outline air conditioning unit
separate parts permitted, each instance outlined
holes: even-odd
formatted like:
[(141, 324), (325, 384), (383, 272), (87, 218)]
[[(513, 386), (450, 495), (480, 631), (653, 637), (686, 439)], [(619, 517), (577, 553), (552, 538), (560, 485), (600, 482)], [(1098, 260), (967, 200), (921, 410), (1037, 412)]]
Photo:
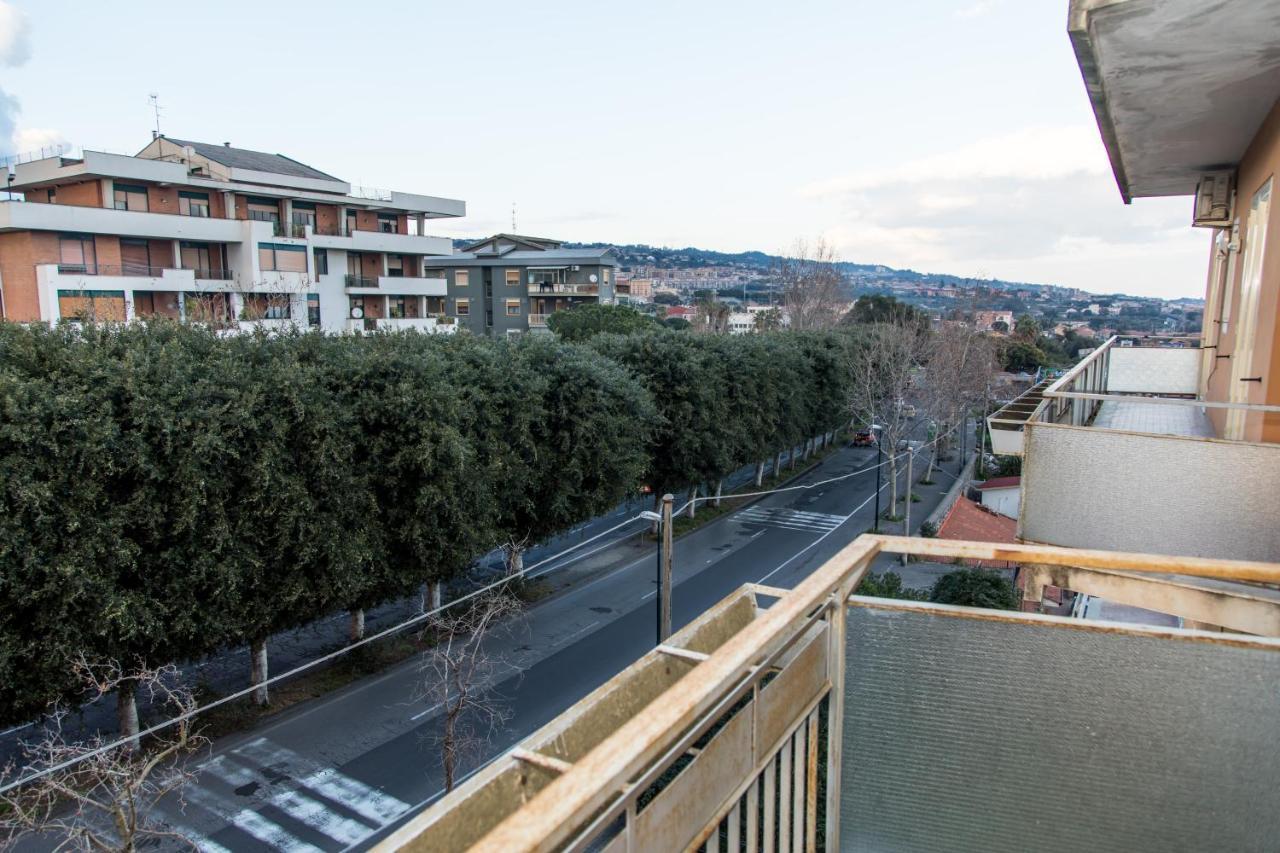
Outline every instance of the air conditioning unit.
[(1234, 172), (1225, 170), (1203, 173), (1197, 185), (1193, 223), (1194, 227), (1229, 227), (1234, 219), (1233, 203), (1234, 199)]

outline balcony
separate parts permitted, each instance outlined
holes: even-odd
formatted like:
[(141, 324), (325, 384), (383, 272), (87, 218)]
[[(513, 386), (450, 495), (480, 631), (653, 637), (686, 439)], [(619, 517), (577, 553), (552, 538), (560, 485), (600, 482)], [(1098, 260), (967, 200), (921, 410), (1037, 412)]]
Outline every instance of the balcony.
[(204, 242), (238, 242), (244, 239), (243, 223), (238, 220), (183, 215), (179, 214), (125, 211), (106, 208), (19, 201), (0, 201), (0, 231), (15, 230), (58, 231), (112, 235), (128, 237), (149, 237), (171, 239), (185, 239)]
[(535, 296), (540, 295), (599, 296), (599, 284), (551, 283), (529, 283), (528, 288), (528, 293)]
[(395, 254), (448, 255), (453, 253), (452, 239), (444, 237), (390, 233), (385, 231), (352, 229), (344, 221), (333, 224), (318, 226), (311, 231), (311, 241), (315, 246), (366, 252), (387, 252)]
[(405, 276), (380, 276), (376, 277), (348, 274), (344, 276), (344, 287), (348, 293), (384, 293), (392, 295), (419, 296), (445, 296), (447, 292), (447, 281), (442, 277), (435, 276), (427, 277)]
[(1280, 643), (1270, 639), (851, 596), (878, 554), (905, 553), (933, 559), (977, 558), (1148, 575), (1173, 570), (1190, 577), (1280, 582), (1280, 565), (1191, 559), (1171, 561), (1146, 555), (863, 535), (790, 591), (746, 584), (394, 833), (376, 850), (878, 850), (1269, 850), (1280, 831), (1280, 816), (1265, 795), (1280, 774), (1274, 687), (1280, 677)]
[(529, 326), (535, 328), (546, 327), (551, 314), (535, 313), (530, 313), (528, 316), (528, 320)]
[(1201, 349), (1121, 347), (1113, 339), (1091, 353), (1060, 378), (1037, 387), (988, 418), (994, 452), (1023, 456), (1023, 491), (1018, 533), (1023, 540), (1080, 548), (1132, 548), (1153, 553), (1253, 560), (1280, 560), (1280, 525), (1257, 525), (1256, 518), (1280, 518), (1280, 445), (1217, 439), (1205, 409), (1217, 408), (1272, 411), (1280, 408), (1196, 400)]

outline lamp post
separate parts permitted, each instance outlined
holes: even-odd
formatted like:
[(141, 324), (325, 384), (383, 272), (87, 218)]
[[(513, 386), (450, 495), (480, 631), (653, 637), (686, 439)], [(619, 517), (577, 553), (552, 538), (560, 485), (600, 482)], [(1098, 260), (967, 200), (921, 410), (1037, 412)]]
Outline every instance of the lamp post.
[(670, 636), (671, 630), (672, 541), (672, 528), (673, 496), (669, 493), (663, 496), (661, 514), (650, 511), (644, 511), (639, 514), (644, 519), (658, 523), (660, 538), (656, 564), (657, 586), (656, 605), (657, 609), (656, 626), (656, 643), (660, 645)]
[(883, 426), (878, 424), (871, 424), (869, 428), (875, 434), (877, 450), (877, 463), (876, 470), (877, 474), (875, 498), (875, 519), (873, 531), (878, 532), (880, 516), (880, 499), (883, 455), (882, 442)]

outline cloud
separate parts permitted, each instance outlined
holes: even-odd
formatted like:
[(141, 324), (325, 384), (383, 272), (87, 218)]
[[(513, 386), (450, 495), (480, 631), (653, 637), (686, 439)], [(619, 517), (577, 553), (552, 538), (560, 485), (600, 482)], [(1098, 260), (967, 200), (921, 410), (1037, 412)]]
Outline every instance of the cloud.
[(7, 2), (0, 2), (0, 66), (15, 67), (23, 65), (30, 57), (29, 21), (23, 12)]
[(979, 1), (967, 6), (959, 9), (954, 13), (955, 17), (964, 19), (980, 17), (987, 15), (1000, 5), (999, 0), (977, 0)]
[(1190, 202), (1186, 199), (1154, 199), (1127, 206), (1121, 202), (1095, 129), (1082, 127), (1029, 128), (959, 146), (948, 151), (875, 170), (865, 170), (804, 187), (801, 195), (836, 203), (842, 225), (828, 233), (844, 259), (971, 276), (983, 271), (1006, 279), (1071, 285), (1098, 292), (1198, 293), (1203, 287), (1204, 235), (1189, 228)]

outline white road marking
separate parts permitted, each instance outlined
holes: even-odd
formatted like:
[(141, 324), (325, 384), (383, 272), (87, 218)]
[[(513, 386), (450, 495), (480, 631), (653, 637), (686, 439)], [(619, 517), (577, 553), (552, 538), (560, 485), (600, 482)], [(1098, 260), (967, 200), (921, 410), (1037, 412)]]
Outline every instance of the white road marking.
[(599, 625), (601, 621), (597, 620), (579, 629), (572, 634), (567, 636), (552, 643), (552, 647), (558, 646), (575, 638), (594, 627)]
[(271, 798), (270, 804), (284, 812), (292, 818), (345, 845), (351, 844), (367, 836), (377, 828), (365, 824), (335, 812), (326, 804), (296, 791), (285, 791)]
[(781, 508), (750, 507), (738, 513), (738, 518), (746, 523), (796, 530), (816, 532), (827, 532), (839, 526), (844, 520), (843, 516)]
[[(294, 836), (282, 827), (248, 808), (238, 808), (221, 797), (197, 786), (188, 786), (183, 792), (184, 798), (189, 802), (207, 809), (248, 834), (274, 848), (289, 853), (321, 853), (320, 849)], [(208, 841), (197, 836), (191, 838), (203, 849), (202, 843)]]

